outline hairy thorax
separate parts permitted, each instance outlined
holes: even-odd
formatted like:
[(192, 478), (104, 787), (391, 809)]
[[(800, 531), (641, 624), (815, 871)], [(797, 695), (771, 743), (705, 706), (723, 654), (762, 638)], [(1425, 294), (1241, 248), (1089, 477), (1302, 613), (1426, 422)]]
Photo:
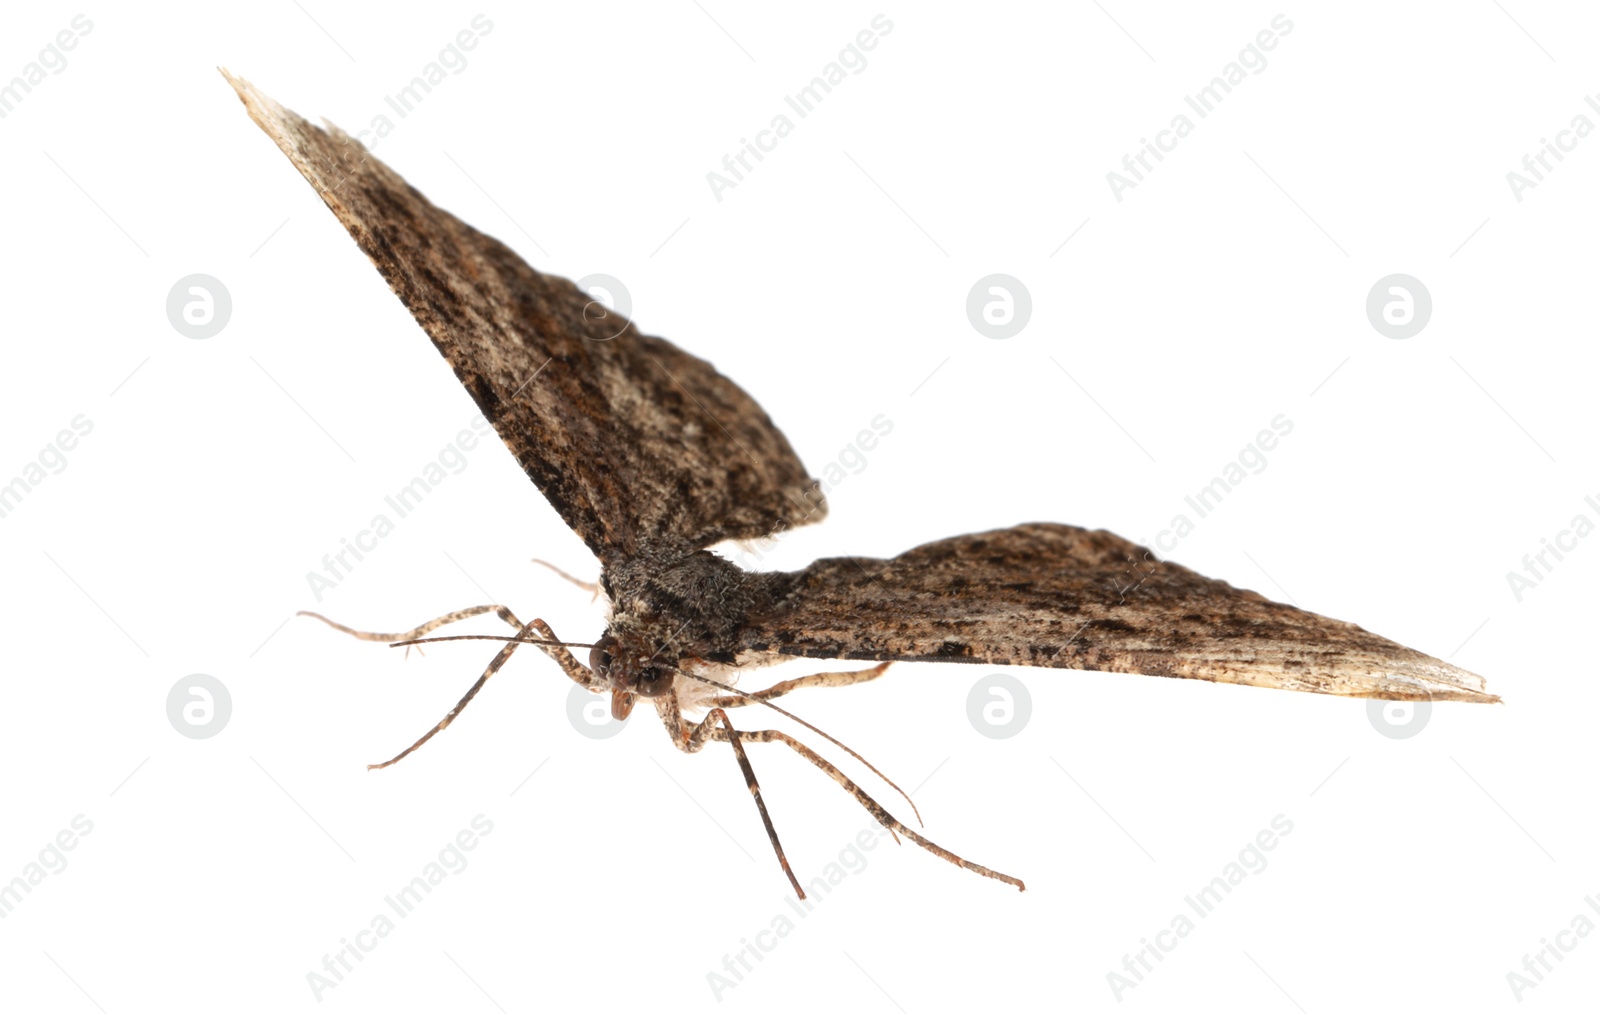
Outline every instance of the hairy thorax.
[(770, 605), (772, 598), (770, 575), (751, 573), (705, 550), (644, 555), (606, 569), (600, 581), (612, 607), (607, 629), (591, 655), (591, 667), (612, 685), (614, 716), (624, 717), (631, 708), (634, 696), (657, 698), (688, 688), (680, 675), (683, 670), (700, 672), (710, 666), (719, 669), (735, 662), (737, 637), (751, 611)]
[(704, 657), (725, 655), (732, 650), (735, 635), (751, 610), (769, 601), (763, 578), (703, 549), (692, 553), (661, 558), (639, 557), (603, 573), (601, 583), (613, 606), (607, 634), (648, 648), (671, 662), (686, 656)]

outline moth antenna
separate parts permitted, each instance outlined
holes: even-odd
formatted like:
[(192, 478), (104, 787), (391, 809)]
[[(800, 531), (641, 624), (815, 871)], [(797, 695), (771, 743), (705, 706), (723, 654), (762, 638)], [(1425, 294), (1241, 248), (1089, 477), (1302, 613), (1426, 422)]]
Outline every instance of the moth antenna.
[(429, 643), (472, 640), (487, 640), (553, 647), (568, 647), (595, 648), (596, 644), (585, 642), (569, 642), (553, 640), (525, 638), (520, 636), (484, 635), (451, 635), (435, 637), (417, 638), (390, 642), (390, 647), (406, 647)]
[(741, 691), (733, 687), (681, 669), (674, 669), (680, 674), (723, 691), (761, 704), (794, 721), (826, 739), (856, 759), (902, 796), (910, 806), (920, 826), (925, 826), (916, 805), (909, 795), (875, 766), (855, 750), (821, 729), (785, 709), (755, 695)]
[(584, 590), (592, 593), (591, 602), (597, 601), (600, 596), (602, 590), (598, 581), (588, 582), (574, 576), (552, 563), (535, 557), (531, 562), (543, 566), (562, 578)]

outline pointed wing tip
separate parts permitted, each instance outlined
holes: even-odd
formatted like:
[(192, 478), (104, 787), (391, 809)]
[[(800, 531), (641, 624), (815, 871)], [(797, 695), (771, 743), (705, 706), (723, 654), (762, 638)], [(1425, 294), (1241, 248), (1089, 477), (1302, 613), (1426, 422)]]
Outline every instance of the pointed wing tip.
[(272, 101), (259, 91), (247, 80), (233, 73), (227, 67), (217, 66), (218, 71), (233, 89), (244, 104), (249, 107)]
[(346, 218), (337, 195), (341, 185), (357, 173), (370, 172), (379, 164), (360, 141), (325, 119), (321, 128), (280, 104), (248, 81), (220, 66), (219, 71), (235, 91), (254, 123), (265, 132), (349, 228), (354, 228)]
[(255, 87), (252, 83), (240, 76), (234, 74), (226, 68), (218, 66), (219, 72), (234, 90), (254, 121), (276, 139), (280, 136), (290, 114), (274, 100)]
[(1442, 692), (1435, 692), (1430, 699), (1435, 700), (1458, 701), (1472, 703), (1497, 704), (1504, 703), (1501, 697), (1486, 691), (1463, 688)]
[(1487, 691), (1485, 677), (1436, 658), (1423, 656), (1409, 665), (1397, 666), (1389, 675), (1390, 681), (1416, 687), (1416, 698), (1434, 701), (1456, 701), (1491, 704), (1502, 703), (1500, 696)]

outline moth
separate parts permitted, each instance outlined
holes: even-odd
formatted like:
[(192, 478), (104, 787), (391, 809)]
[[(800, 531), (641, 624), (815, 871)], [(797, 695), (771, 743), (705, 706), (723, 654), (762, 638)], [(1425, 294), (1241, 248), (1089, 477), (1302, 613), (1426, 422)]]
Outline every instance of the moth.
[[(751, 396), (703, 360), (606, 312), (569, 280), (535, 271), (507, 246), (438, 208), (338, 127), (316, 127), (224, 70), (250, 115), (308, 180), (417, 320), (529, 477), (597, 559), (609, 619), (597, 642), (562, 642), (543, 620), (522, 621), (502, 604), (466, 608), (397, 634), (362, 632), (319, 618), (362, 639), (409, 645), (447, 624), (492, 612), (514, 629), (483, 674), (449, 714), (393, 763), (446, 727), (522, 643), (538, 646), (576, 683), (609, 699), (619, 720), (643, 700), (654, 706), (676, 748), (693, 754), (712, 741), (730, 743), (781, 866), (800, 898), (806, 897), (782, 850), (743, 743), (782, 743), (831, 777), (891, 832), (958, 866), (1023, 889), (1023, 881), (960, 857), (907, 827), (826, 758), (780, 729), (735, 729), (728, 711), (756, 703), (795, 719), (879, 773), (855, 752), (771, 702), (798, 689), (852, 685), (880, 677), (893, 661), (937, 661), (1123, 672), (1390, 700), (1494, 702), (1480, 676), (1343, 622), (1292, 607), (1155, 558), (1148, 550), (1107, 531), (1040, 522), (939, 540), (888, 559), (830, 558), (789, 573), (748, 572), (711, 550), (719, 542), (767, 537), (824, 518), (827, 501), (790, 444)], [(734, 687), (741, 671), (793, 658), (866, 661), (871, 667), (806, 675), (751, 693)], [(586, 665), (568, 650), (590, 647)]]

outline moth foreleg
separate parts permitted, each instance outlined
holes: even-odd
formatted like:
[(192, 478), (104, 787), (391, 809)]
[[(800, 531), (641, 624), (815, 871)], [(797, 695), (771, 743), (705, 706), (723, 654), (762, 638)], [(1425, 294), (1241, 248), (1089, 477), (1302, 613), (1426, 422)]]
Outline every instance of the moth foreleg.
[[(413, 752), (439, 732), (448, 727), (477, 694), (485, 684), (506, 662), (521, 642), (510, 641), (499, 651), (483, 673), (454, 707), (431, 729), (405, 750), (385, 762), (368, 765), (369, 770), (385, 768), (397, 762)], [(537, 621), (519, 627), (519, 636), (526, 637), (541, 621)]]
[[(581, 662), (564, 646), (553, 644), (534, 644), (558, 664), (566, 675), (576, 683), (592, 691), (599, 692), (609, 688), (607, 682), (595, 672)], [(527, 624), (543, 638), (550, 641), (561, 640), (543, 619), (536, 619)]]
[[(478, 693), (490, 677), (498, 671), (525, 640), (513, 640), (505, 643), (480, 677), (443, 719), (408, 748), (389, 760), (378, 764), (369, 765), (369, 769), (377, 769), (389, 766), (404, 758), (451, 724), (456, 717)], [(561, 646), (533, 643), (557, 662), (571, 679), (589, 689), (596, 690), (604, 687), (604, 682)], [(552, 641), (559, 640), (548, 625), (540, 618), (518, 626), (518, 637), (524, 639), (534, 632)], [(509, 611), (503, 607), (498, 607), (510, 623), (517, 623)]]
[[(521, 633), (527, 629), (507, 606), (490, 604), (457, 610), (426, 622), (409, 631), (398, 633), (384, 633), (360, 631), (336, 622), (320, 614), (310, 611), (301, 611), (297, 614), (315, 618), (335, 629), (362, 640), (389, 643), (417, 639), (440, 627), (479, 615), (492, 612)], [(555, 661), (569, 678), (588, 689), (603, 688), (603, 682), (564, 647), (557, 645), (534, 644)], [(560, 640), (542, 619), (535, 619), (527, 625), (542, 638), (551, 641)]]
[(709, 702), (709, 706), (727, 708), (776, 699), (796, 690), (818, 687), (842, 687), (871, 681), (883, 675), (891, 662), (884, 662), (876, 666), (862, 670), (818, 673), (779, 682), (768, 688), (751, 692), (746, 696), (725, 696), (714, 698)]
[(319, 620), (333, 628), (361, 640), (381, 642), (397, 642), (419, 638), (445, 625), (490, 612), (494, 612), (514, 628), (521, 628), (521, 624), (506, 606), (490, 604), (454, 611), (426, 622), (409, 631), (401, 633), (385, 633), (360, 631), (336, 622), (316, 612), (301, 610), (296, 615), (308, 616)]

